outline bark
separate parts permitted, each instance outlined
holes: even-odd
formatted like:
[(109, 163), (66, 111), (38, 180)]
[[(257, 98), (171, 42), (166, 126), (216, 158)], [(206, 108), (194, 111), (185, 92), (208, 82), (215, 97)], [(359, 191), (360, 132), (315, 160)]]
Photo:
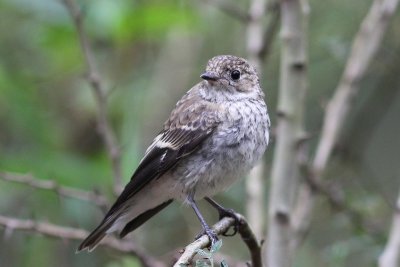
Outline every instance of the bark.
[(299, 168), (297, 162), (297, 156), (298, 148), (305, 136), (303, 128), (303, 117), (307, 84), (307, 23), (309, 10), (307, 3), (296, 0), (282, 0), (281, 5), (281, 37), (282, 41), (280, 85), (278, 103), (278, 117), (276, 133), (276, 144), (274, 154), (274, 159), (272, 167), (268, 233), (267, 262), (269, 267), (288, 267), (292, 265), (292, 256), (290, 244), (292, 233), (291, 229), (292, 221), (292, 212), (299, 183)]

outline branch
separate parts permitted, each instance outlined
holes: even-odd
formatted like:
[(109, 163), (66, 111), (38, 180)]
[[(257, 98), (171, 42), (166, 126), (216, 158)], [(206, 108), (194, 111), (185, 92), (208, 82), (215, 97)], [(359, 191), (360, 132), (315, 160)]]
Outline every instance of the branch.
[(309, 11), (308, 4), (301, 0), (280, 1), (281, 15), (281, 31), (282, 47), (280, 83), (278, 102), (278, 116), (276, 132), (276, 141), (271, 176), (271, 186), (269, 210), (268, 236), (267, 259), (267, 265), (271, 267), (288, 267), (293, 265), (293, 254), (291, 248), (292, 231), (293, 217), (292, 211), (299, 185), (299, 169), (297, 163), (297, 157), (299, 145), (305, 138), (303, 117), (305, 105), (305, 99), (307, 88), (308, 49), (307, 39), (308, 17)]
[(23, 184), (38, 189), (48, 190), (53, 191), (57, 194), (64, 197), (72, 198), (84, 201), (95, 204), (103, 210), (108, 209), (108, 203), (107, 199), (103, 196), (99, 194), (93, 192), (60, 185), (60, 184), (52, 180), (46, 180), (38, 179), (34, 177), (30, 174), (23, 174), (4, 172), (0, 172), (0, 179), (5, 181)]
[(251, 255), (251, 266), (254, 267), (261, 267), (263, 266), (262, 261), (261, 249), (261, 245), (257, 240), (257, 238), (252, 231), (248, 224), (242, 216), (240, 222), (240, 223), (238, 231), (242, 239), (245, 243), (249, 250)]
[[(382, 237), (376, 234), (376, 229), (373, 228), (371, 223), (368, 222), (362, 212), (359, 211), (346, 203), (343, 193), (339, 188), (327, 185), (321, 181), (316, 179), (311, 171), (310, 166), (303, 162), (299, 163), (301, 175), (305, 180), (303, 181), (307, 184), (307, 188), (314, 194), (317, 194), (324, 197), (328, 202), (332, 209), (336, 211), (343, 212), (347, 217), (351, 223), (352, 227), (357, 230), (361, 229), (363, 232), (368, 233), (371, 237), (376, 239), (378, 243), (382, 241)], [(301, 236), (301, 239), (295, 237), (291, 241), (291, 248), (294, 250), (302, 243), (308, 231), (308, 226), (310, 222), (311, 218), (307, 218), (307, 220), (300, 221), (296, 219), (293, 223), (293, 229), (297, 237)], [(293, 218), (298, 218), (303, 211), (308, 206), (301, 205), (299, 204), (294, 212)], [(303, 191), (300, 191), (300, 195), (298, 196), (297, 201), (303, 203), (307, 198)]]
[(387, 243), (385, 248), (378, 260), (379, 267), (395, 267), (399, 266), (400, 262), (400, 192), (399, 194), (394, 212), (393, 220)]
[[(240, 218), (239, 227), (238, 231), (243, 241), (248, 248), (251, 254), (251, 261), (252, 267), (262, 267), (261, 254), (261, 247), (245, 219), (241, 214), (235, 214)], [(207, 235), (204, 235), (192, 243), (186, 246), (184, 252), (173, 266), (176, 267), (189, 266), (191, 262), (197, 253), (197, 250), (205, 248), (211, 244)], [(235, 225), (235, 220), (229, 217), (225, 217), (218, 222), (213, 226), (214, 231), (219, 235), (224, 233), (231, 227)]]
[(279, 1), (275, 0), (269, 3), (268, 13), (270, 17), (269, 23), (263, 35), (263, 43), (258, 53), (259, 58), (263, 61), (266, 61), (267, 58), (270, 53), (271, 48), (277, 32), (280, 20), (280, 12)]
[[(42, 235), (59, 239), (76, 240), (83, 240), (89, 233), (83, 229), (66, 227), (43, 222), (39, 222), (32, 220), (25, 220), (8, 217), (0, 215), (0, 226), (4, 226), (6, 235), (10, 235), (15, 230), (37, 233)], [(110, 248), (118, 252), (129, 254), (136, 256), (145, 267), (165, 267), (165, 265), (154, 258), (149, 256), (138, 248), (136, 244), (131, 241), (123, 241), (107, 235), (99, 245)]]
[(118, 194), (121, 190), (122, 179), (121, 170), (121, 154), (119, 146), (116, 140), (115, 135), (109, 122), (107, 116), (107, 95), (95, 64), (93, 53), (83, 26), (83, 18), (80, 10), (77, 6), (74, 0), (63, 0), (63, 1), (73, 20), (78, 35), (82, 53), (83, 54), (87, 70), (87, 79), (92, 88), (93, 93), (95, 97), (98, 108), (97, 126), (100, 134), (105, 144), (108, 155), (111, 161), (114, 179), (114, 191)]
[(316, 155), (313, 164), (314, 170), (319, 177), (321, 173), (325, 168), (344, 122), (351, 108), (353, 101), (359, 90), (359, 82), (365, 74), (370, 62), (376, 54), (380, 46), (391, 17), (395, 11), (399, 0), (375, 0), (372, 4), (370, 9), (367, 15), (364, 19), (359, 30), (354, 39), (352, 49), (343, 74), (335, 93), (332, 99), (328, 105), (324, 120), (320, 141), (316, 151)]
[[(322, 131), (312, 166), (312, 171), (315, 181), (320, 181), (323, 173), (325, 170), (344, 123), (351, 109), (353, 101), (359, 90), (359, 82), (364, 76), (369, 64), (376, 54), (382, 42), (383, 37), (389, 24), (391, 18), (397, 7), (399, 0), (374, 0), (368, 13), (362, 23), (359, 30), (355, 36), (349, 58), (346, 64), (345, 70), (333, 96), (327, 107), (326, 113), (324, 118)], [(299, 193), (299, 200), (296, 208), (294, 220), (296, 225), (302, 225), (301, 228), (294, 229), (298, 240), (303, 240), (309, 226), (315, 199), (315, 195), (307, 183), (301, 189)]]
[(228, 15), (242, 22), (246, 23), (250, 20), (250, 16), (246, 13), (244, 12), (235, 5), (225, 0), (203, 0), (203, 2), (205, 2), (216, 7), (223, 12)]
[(259, 73), (262, 73), (261, 67), (261, 61), (260, 52), (264, 45), (264, 26), (262, 22), (263, 17), (265, 16), (265, 12), (267, 8), (267, 0), (251, 0), (249, 10), (250, 19), (247, 24), (247, 38), (246, 42), (248, 58), (251, 63), (255, 66)]

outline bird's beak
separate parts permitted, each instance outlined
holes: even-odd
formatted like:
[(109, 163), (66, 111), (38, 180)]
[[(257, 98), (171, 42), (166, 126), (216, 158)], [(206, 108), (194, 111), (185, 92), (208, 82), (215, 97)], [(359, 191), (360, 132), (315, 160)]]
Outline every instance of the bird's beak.
[(202, 74), (201, 73), (200, 77), (205, 80), (210, 81), (215, 81), (219, 80), (219, 78), (215, 73), (211, 72), (206, 72)]

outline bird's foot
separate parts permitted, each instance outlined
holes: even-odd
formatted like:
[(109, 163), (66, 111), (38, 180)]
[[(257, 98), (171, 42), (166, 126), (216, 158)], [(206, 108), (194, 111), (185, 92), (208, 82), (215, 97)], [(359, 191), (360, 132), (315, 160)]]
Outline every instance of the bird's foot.
[(227, 209), (225, 208), (209, 197), (206, 197), (205, 200), (211, 204), (218, 212), (219, 216), (219, 220), (223, 219), (225, 217), (230, 217), (234, 219), (234, 223), (233, 228), (234, 232), (231, 234), (227, 234), (228, 229), (221, 235), (226, 236), (234, 236), (238, 231), (241, 224), (241, 220), (240, 215), (236, 213), (233, 209)]
[(233, 227), (233, 233), (229, 234), (227, 234), (228, 230), (221, 235), (226, 236), (233, 236), (237, 233), (240, 226), (241, 219), (233, 209), (228, 209), (224, 208), (220, 207), (222, 208), (218, 208), (219, 218), (219, 220), (223, 219), (225, 217), (229, 217), (234, 219), (235, 221)]
[(215, 231), (212, 229), (208, 227), (207, 227), (199, 234), (195, 237), (195, 240), (199, 239), (201, 236), (206, 235), (208, 236), (211, 244), (210, 247), (212, 248), (218, 241), (219, 240), (217, 235)]

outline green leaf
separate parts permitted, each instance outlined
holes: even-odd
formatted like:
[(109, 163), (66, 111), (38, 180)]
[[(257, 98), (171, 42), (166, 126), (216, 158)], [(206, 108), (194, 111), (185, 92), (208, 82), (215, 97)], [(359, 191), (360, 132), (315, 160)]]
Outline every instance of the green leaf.
[(196, 253), (200, 255), (200, 256), (208, 259), (212, 257), (212, 253), (210, 252), (208, 252), (204, 250), (200, 249), (196, 249), (196, 251), (195, 249)]
[(196, 265), (194, 266), (199, 267), (210, 267), (210, 266), (207, 262), (206, 260), (202, 259), (200, 260), (196, 260)]
[(210, 250), (211, 253), (215, 253), (215, 252), (219, 251), (222, 246), (222, 241), (221, 239), (219, 240), (214, 244), (213, 245)]

